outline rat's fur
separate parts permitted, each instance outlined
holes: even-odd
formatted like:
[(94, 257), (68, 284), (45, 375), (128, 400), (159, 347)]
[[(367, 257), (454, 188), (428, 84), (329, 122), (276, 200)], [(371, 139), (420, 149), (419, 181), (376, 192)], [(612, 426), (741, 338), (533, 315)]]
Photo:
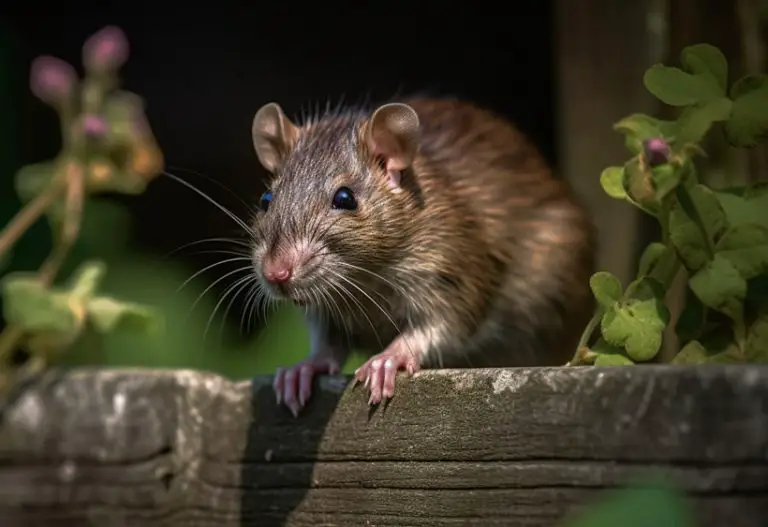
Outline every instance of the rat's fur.
[[(561, 365), (570, 358), (593, 307), (588, 281), (594, 265), (594, 234), (590, 219), (562, 181), (554, 178), (537, 150), (508, 122), (467, 102), (451, 99), (413, 99), (402, 101), (415, 110), (421, 127), (418, 149), (409, 168), (404, 169), (399, 193), (388, 187), (384, 164), (368, 148), (363, 136), (371, 111), (351, 109), (329, 113), (292, 129), (278, 147), (271, 187), (274, 197), (267, 212), (258, 212), (253, 223), (255, 265), (299, 246), (312, 249), (314, 257), (295, 271), (293, 282), (282, 293), (306, 306), (310, 320), (324, 320), (332, 339), (377, 354), (404, 328), (423, 328), (431, 347), (421, 360), (423, 367)], [(355, 212), (334, 210), (329, 206), (335, 192), (342, 185), (352, 189), (360, 206)], [(273, 295), (278, 292), (262, 279), (262, 286)]]

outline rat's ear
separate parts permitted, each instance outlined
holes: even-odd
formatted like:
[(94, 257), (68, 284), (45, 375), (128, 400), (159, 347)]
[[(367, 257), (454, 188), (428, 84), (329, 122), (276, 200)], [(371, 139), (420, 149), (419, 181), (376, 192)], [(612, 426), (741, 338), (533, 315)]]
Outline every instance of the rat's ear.
[(273, 172), (279, 167), (292, 146), (298, 135), (298, 127), (291, 122), (285, 115), (281, 107), (274, 101), (261, 107), (254, 116), (252, 127), (252, 137), (255, 150), (260, 162), (268, 171)]
[(417, 113), (411, 106), (401, 103), (390, 103), (379, 107), (372, 115), (367, 125), (365, 133), (365, 140), (367, 148), (372, 155), (382, 159), (389, 178), (391, 188), (398, 188), (401, 180), (401, 172), (410, 166), (418, 149), (420, 124)]

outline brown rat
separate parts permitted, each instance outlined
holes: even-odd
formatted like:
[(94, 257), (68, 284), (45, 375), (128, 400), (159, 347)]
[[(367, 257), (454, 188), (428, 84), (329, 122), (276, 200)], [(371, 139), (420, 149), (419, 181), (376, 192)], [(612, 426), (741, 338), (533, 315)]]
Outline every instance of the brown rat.
[(274, 176), (253, 221), (253, 259), (262, 290), (273, 298), (289, 299), (304, 307), (311, 340), (309, 358), (295, 366), (277, 371), (274, 385), (278, 398), (296, 414), (309, 398), (314, 374), (339, 372), (352, 348), (369, 351), (371, 358), (354, 373), (369, 388), (371, 405), (393, 396), (397, 370), (412, 372), (428, 367), (494, 367), (562, 365), (569, 359), (594, 306), (587, 282), (593, 270), (595, 242), (592, 221), (561, 180), (555, 178), (534, 146), (511, 124), (488, 111), (458, 99), (413, 99), (383, 105), (372, 111), (353, 107), (329, 112), (298, 125), (290, 121), (276, 102), (265, 105), (255, 114), (252, 131), (255, 150), (262, 165)]

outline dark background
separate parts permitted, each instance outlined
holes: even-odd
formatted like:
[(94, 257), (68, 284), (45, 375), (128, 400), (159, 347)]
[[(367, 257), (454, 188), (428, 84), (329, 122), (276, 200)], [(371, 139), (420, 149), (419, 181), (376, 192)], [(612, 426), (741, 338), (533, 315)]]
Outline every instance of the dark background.
[[(200, 8), (184, 5), (152, 5), (67, 2), (56, 15), (37, 3), (0, 9), (7, 40), (5, 88), (10, 99), (21, 102), (6, 118), (15, 118), (13, 159), (3, 165), (2, 194), (12, 192), (12, 176), (18, 166), (54, 156), (60, 143), (55, 113), (32, 96), (28, 89), (29, 64), (36, 55), (53, 54), (80, 68), (81, 45), (88, 36), (109, 23), (121, 27), (130, 39), (131, 57), (123, 72), (124, 87), (144, 97), (151, 125), (165, 156), (168, 170), (193, 184), (245, 219), (249, 211), (237, 196), (255, 204), (265, 173), (258, 164), (250, 139), (251, 117), (266, 102), (277, 100), (290, 115), (326, 102), (380, 100), (399, 94), (421, 91), (469, 98), (514, 120), (541, 148), (546, 156), (557, 166), (555, 143), (553, 1), (519, 3), (505, 15), (506, 4), (444, 3), (437, 9), (415, 4), (407, 9), (389, 4), (387, 9), (335, 7), (331, 4), (312, 4), (304, 13), (296, 3), (282, 13), (267, 4), (226, 9), (223, 4)], [(143, 196), (125, 199), (135, 223), (135, 246), (161, 255), (200, 238), (237, 234), (236, 224), (199, 196), (170, 179), (160, 177)], [(215, 256), (185, 252), (177, 255), (198, 269), (211, 262)], [(4, 200), (3, 209), (19, 206)], [(10, 217), (14, 210), (2, 210), (3, 217)], [(241, 316), (236, 306), (231, 316)], [(209, 180), (219, 181), (227, 190)]]

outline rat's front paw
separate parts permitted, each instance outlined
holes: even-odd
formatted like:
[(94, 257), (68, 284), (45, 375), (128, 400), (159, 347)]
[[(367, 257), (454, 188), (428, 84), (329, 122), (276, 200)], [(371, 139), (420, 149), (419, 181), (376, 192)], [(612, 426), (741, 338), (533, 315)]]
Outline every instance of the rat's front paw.
[(412, 353), (398, 349), (387, 350), (372, 357), (363, 365), (355, 371), (355, 381), (364, 383), (370, 390), (369, 405), (379, 404), (383, 399), (391, 398), (394, 394), (396, 374), (400, 370), (405, 370), (411, 375), (420, 369), (420, 364)]
[(277, 370), (273, 384), (278, 404), (285, 404), (291, 411), (295, 418), (311, 396), (313, 379), (318, 374), (337, 374), (340, 370), (340, 365), (337, 361), (330, 359), (322, 359), (310, 358), (289, 368), (281, 368)]

